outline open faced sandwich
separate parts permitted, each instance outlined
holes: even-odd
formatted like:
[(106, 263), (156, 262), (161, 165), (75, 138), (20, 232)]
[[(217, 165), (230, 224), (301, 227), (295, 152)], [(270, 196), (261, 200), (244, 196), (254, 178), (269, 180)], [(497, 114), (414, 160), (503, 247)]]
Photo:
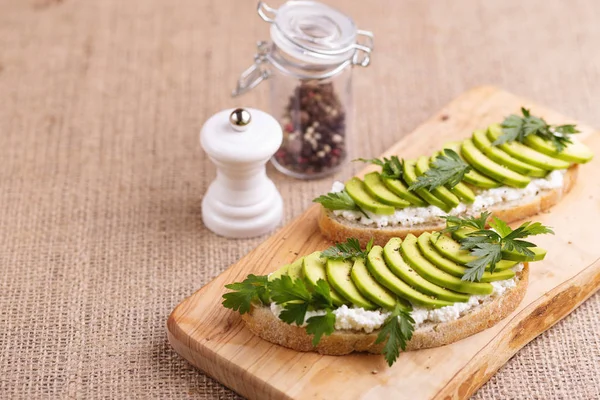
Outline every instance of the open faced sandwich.
[(523, 108), (521, 116), (511, 115), (500, 125), (491, 125), (487, 129), (474, 132), (471, 137), (461, 142), (449, 143), (433, 156), (422, 156), (415, 160), (400, 160), (397, 156), (381, 159), (359, 160), (379, 165), (382, 172), (371, 172), (360, 179), (355, 177), (344, 183), (335, 182), (330, 193), (313, 199), (322, 205), (319, 225), (324, 235), (334, 241), (342, 241), (349, 237), (357, 238), (363, 247), (372, 237), (376, 244), (384, 245), (391, 238), (443, 229), (444, 222), (441, 217), (447, 214), (460, 217), (476, 215), (483, 211), (490, 211), (496, 216), (508, 222), (524, 219), (552, 207), (570, 190), (576, 179), (578, 164), (590, 161), (594, 155), (588, 147), (574, 139), (571, 135), (578, 132), (574, 125), (550, 125)]
[(383, 353), (390, 366), (397, 359), (400, 351), (435, 347), (451, 343), (491, 327), (512, 312), (523, 299), (528, 283), (529, 263), (543, 259), (546, 251), (523, 239), (531, 236), (553, 232), (543, 224), (527, 222), (513, 230), (503, 221), (486, 212), (476, 217), (446, 216), (446, 226), (441, 232), (424, 232), (417, 236), (409, 234), (404, 238), (390, 238), (384, 246), (373, 245), (372, 240), (363, 248), (355, 238), (302, 257), (266, 276), (249, 275), (244, 281), (225, 285), (230, 291), (223, 295), (223, 305), (240, 313), (248, 328), (263, 339), (299, 351), (315, 351), (322, 354), (341, 355), (356, 352)]

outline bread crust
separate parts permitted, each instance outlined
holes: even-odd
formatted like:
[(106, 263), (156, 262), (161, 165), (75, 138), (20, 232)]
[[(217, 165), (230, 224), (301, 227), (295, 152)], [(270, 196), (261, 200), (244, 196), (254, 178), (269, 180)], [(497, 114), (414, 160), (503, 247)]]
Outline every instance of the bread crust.
[[(307, 334), (304, 328), (284, 323), (272, 313), (269, 307), (252, 307), (250, 312), (241, 316), (250, 331), (262, 338), (270, 342), (299, 351), (307, 352), (313, 351), (326, 355), (343, 355), (355, 352), (367, 352), (380, 354), (385, 343), (374, 344), (379, 330), (368, 334), (363, 332), (344, 330), (337, 330), (331, 335), (322, 337), (317, 347), (312, 346), (312, 336)], [(508, 290), (502, 295), (485, 304), (479, 306), (457, 320), (441, 323), (429, 323), (416, 330), (408, 344), (406, 351), (437, 347), (452, 343), (477, 333), (491, 327), (503, 319), (515, 310), (523, 299), (528, 285), (529, 271), (528, 263), (524, 263), (523, 271), (517, 273), (518, 281), (516, 287)]]
[[(373, 238), (375, 244), (383, 246), (393, 237), (403, 238), (411, 233), (417, 236), (425, 232), (438, 231), (446, 227), (443, 221), (438, 223), (414, 225), (409, 227), (401, 226), (376, 227), (363, 225), (357, 222), (349, 221), (334, 215), (332, 211), (321, 207), (321, 212), (318, 219), (320, 229), (324, 236), (335, 242), (343, 242), (350, 237), (358, 239), (363, 247)], [(560, 201), (564, 195), (571, 190), (577, 178), (578, 164), (573, 164), (564, 175), (564, 185), (560, 188), (541, 191), (537, 196), (527, 202), (518, 201), (505, 203), (500, 206), (493, 207), (488, 210), (494, 215), (508, 223), (524, 219), (549, 209)]]

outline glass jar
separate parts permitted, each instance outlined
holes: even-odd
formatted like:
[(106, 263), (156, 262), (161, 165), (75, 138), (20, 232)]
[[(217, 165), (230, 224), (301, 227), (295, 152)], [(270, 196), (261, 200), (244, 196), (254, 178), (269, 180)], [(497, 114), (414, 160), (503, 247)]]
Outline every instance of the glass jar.
[(276, 10), (262, 2), (258, 2), (258, 15), (271, 25), (270, 31), (271, 41), (258, 42), (258, 50), (253, 65), (242, 73), (232, 96), (239, 95), (253, 88), (267, 78), (270, 83), (271, 114), (280, 121), (284, 135), (282, 145), (271, 161), (278, 170), (293, 177), (304, 179), (319, 178), (333, 173), (339, 169), (348, 156), (349, 137), (352, 121), (352, 70), (354, 66), (367, 67), (370, 62), (370, 55), (373, 49), (373, 36), (371, 32), (358, 30), (352, 19), (335, 9), (315, 1), (289, 1)]

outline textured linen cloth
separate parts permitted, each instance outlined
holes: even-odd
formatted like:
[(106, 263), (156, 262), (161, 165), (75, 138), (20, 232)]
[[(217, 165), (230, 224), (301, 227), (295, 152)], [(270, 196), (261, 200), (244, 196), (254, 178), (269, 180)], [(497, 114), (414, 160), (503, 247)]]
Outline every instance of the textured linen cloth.
[[(145, 399), (154, 398), (232, 399), (238, 396), (193, 368), (168, 347), (165, 325), (168, 314), (180, 302), (265, 239), (229, 240), (215, 236), (201, 225), (201, 198), (216, 171), (198, 147), (198, 132), (204, 121), (215, 112), (232, 106), (251, 106), (267, 110), (267, 85), (263, 84), (242, 98), (232, 99), (228, 96), (239, 73), (251, 64), (256, 40), (268, 38), (268, 26), (255, 15), (255, 1), (227, 0), (0, 0), (0, 398), (15, 399), (51, 398)], [(377, 156), (458, 94), (478, 84), (494, 84), (600, 127), (600, 2), (595, 0), (553, 1), (335, 1), (330, 2), (355, 18), (359, 27), (375, 31), (376, 47), (371, 67), (355, 70), (355, 156)], [(600, 399), (600, 297), (596, 295), (563, 321), (524, 348), (474, 396), (478, 399)], [(285, 201), (285, 222), (302, 213), (314, 196), (330, 188), (331, 178), (307, 182), (287, 178), (268, 168)], [(349, 164), (336, 177), (347, 178), (358, 166)]]

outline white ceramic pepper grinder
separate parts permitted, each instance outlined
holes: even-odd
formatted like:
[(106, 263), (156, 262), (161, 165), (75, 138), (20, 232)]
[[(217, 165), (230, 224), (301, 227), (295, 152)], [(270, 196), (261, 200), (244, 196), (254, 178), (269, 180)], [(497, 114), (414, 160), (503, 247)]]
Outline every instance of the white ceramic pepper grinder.
[(200, 135), (201, 145), (217, 168), (217, 178), (210, 184), (202, 202), (202, 216), (205, 226), (217, 234), (232, 238), (246, 238), (264, 234), (274, 229), (282, 220), (283, 206), (282, 199), (273, 182), (267, 177), (265, 165), (282, 144), (282, 130), (280, 125), (271, 115), (256, 109), (239, 109), (221, 111), (214, 115), (203, 125)]

